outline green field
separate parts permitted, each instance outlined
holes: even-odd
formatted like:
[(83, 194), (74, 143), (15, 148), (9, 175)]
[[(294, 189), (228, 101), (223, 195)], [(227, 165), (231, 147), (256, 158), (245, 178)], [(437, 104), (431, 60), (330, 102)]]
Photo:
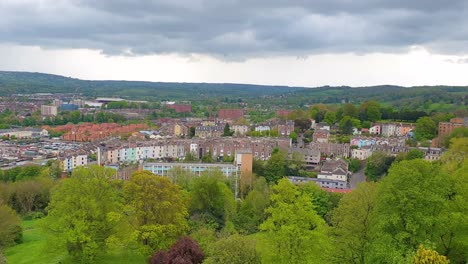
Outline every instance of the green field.
[[(41, 229), (37, 228), (37, 220), (23, 221), (23, 243), (7, 249), (5, 251), (5, 255), (7, 259), (8, 263), (14, 264), (33, 263), (38, 264), (61, 263), (75, 263), (69, 259), (67, 253), (63, 251), (55, 250), (52, 246), (47, 243), (46, 236)], [(146, 263), (145, 258), (141, 256), (125, 252), (115, 252), (100, 256), (95, 263), (107, 263), (111, 264), (120, 263)]]

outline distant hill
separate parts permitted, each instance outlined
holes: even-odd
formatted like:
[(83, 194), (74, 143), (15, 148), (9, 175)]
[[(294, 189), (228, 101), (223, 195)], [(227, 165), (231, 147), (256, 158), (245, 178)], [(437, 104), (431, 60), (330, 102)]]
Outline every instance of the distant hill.
[(16, 93), (72, 93), (76, 91), (86, 96), (114, 96), (132, 99), (147, 100), (187, 100), (196, 101), (208, 99), (234, 99), (241, 98), (246, 101), (258, 104), (275, 106), (296, 108), (300, 106), (319, 103), (338, 104), (345, 102), (358, 103), (368, 100), (377, 100), (382, 104), (421, 110), (429, 112), (436, 109), (440, 111), (453, 111), (457, 109), (466, 109), (468, 102), (468, 86), (434, 86), (406, 87), (387, 85), (367, 87), (332, 87), (328, 86), (315, 88), (243, 84), (221, 83), (186, 83), (164, 82), (120, 81), (97, 81), (83, 80), (56, 75), (39, 73), (0, 71), (0, 95), (8, 95)]
[(0, 71), (0, 91), (2, 94), (25, 93), (38, 93), (42, 92), (55, 93), (71, 93), (76, 91), (88, 96), (116, 96), (132, 98), (165, 99), (183, 99), (188, 100), (196, 98), (231, 97), (242, 97), (246, 98), (267, 95), (274, 95), (283, 94), (304, 89), (299, 87), (277, 86), (270, 86), (243, 84), (219, 83), (186, 83), (164, 82), (122, 81), (89, 81), (49, 74), (24, 72), (16, 72)]

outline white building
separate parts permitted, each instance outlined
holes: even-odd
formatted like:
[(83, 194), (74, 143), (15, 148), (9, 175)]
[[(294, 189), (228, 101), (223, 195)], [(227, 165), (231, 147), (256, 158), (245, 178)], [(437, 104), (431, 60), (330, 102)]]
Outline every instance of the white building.
[(365, 148), (361, 149), (353, 149), (351, 154), (352, 158), (362, 160), (366, 160), (372, 153), (370, 148)]
[(234, 131), (234, 135), (244, 135), (249, 131), (249, 127), (245, 125), (233, 125), (231, 128), (232, 131)]
[(88, 164), (88, 156), (86, 155), (76, 155), (72, 156), (66, 157), (62, 162), (64, 172), (70, 172), (75, 168), (79, 166), (84, 166)]
[(256, 126), (255, 129), (255, 131), (262, 132), (268, 131), (271, 130), (270, 126), (262, 125), (258, 126)]
[(41, 105), (41, 115), (44, 116), (56, 116), (58, 112), (57, 107), (58, 106), (48, 105)]

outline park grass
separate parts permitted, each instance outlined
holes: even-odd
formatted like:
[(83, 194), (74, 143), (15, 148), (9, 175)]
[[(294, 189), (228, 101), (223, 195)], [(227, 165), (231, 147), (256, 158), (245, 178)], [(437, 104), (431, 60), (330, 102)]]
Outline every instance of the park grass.
[[(8, 262), (6, 263), (19, 264), (27, 263), (44, 264), (67, 263), (73, 263), (65, 251), (55, 250), (48, 243), (46, 234), (37, 226), (38, 220), (30, 220), (26, 221), (23, 221), (22, 225), (23, 229), (23, 243), (7, 249), (4, 252)], [(101, 263), (105, 264), (109, 263), (116, 264), (120, 263), (124, 264), (141, 263), (146, 263), (145, 258), (130, 252), (120, 251), (114, 251), (98, 257), (95, 263)]]

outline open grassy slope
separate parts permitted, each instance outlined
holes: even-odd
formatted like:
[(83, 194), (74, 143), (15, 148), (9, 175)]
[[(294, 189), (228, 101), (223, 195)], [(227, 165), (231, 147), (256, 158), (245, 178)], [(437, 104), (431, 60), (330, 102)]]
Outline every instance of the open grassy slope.
[[(23, 243), (7, 249), (5, 251), (5, 255), (9, 264), (29, 264), (31, 263), (38, 264), (74, 263), (68, 257), (66, 252), (57, 250), (47, 243), (47, 237), (41, 229), (37, 227), (38, 220), (23, 221)], [(100, 257), (95, 263), (112, 264), (120, 264), (146, 263), (145, 258), (137, 255), (126, 252), (113, 252)]]

